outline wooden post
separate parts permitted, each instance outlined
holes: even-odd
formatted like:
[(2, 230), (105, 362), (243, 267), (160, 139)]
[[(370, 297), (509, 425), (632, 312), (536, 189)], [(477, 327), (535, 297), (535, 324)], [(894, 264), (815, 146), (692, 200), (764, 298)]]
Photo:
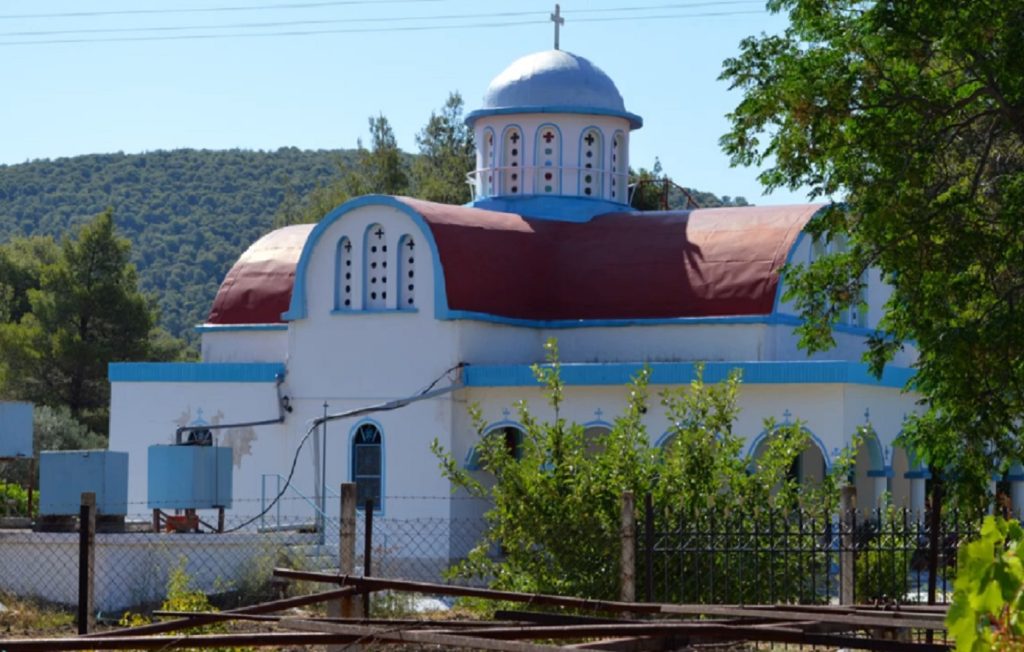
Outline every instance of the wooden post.
[(79, 635), (87, 634), (95, 627), (94, 612), (95, 529), (96, 525), (96, 505), (95, 492), (83, 492), (81, 496), (79, 530), (80, 534), (79, 545), (79, 566), (78, 607), (77, 618)]
[(225, 508), (222, 506), (218, 508), (217, 533), (224, 533), (225, 519)]
[(840, 488), (840, 515), (839, 519), (840, 537), (840, 605), (850, 605), (854, 603), (855, 569), (854, 535), (856, 512), (856, 487), (852, 485), (847, 485)]
[(622, 493), (621, 522), (620, 601), (625, 602), (633, 602), (635, 598), (635, 501), (634, 494), (628, 490)]
[[(355, 483), (341, 483), (340, 488), (339, 564), (339, 575), (354, 574), (355, 562), (356, 536), (356, 511), (357, 499)], [(337, 617), (350, 618), (358, 617), (360, 603), (354, 597), (346, 596), (336, 601), (330, 601), (327, 605), (327, 612), (329, 617)], [(339, 652), (347, 646), (327, 646), (328, 652)]]

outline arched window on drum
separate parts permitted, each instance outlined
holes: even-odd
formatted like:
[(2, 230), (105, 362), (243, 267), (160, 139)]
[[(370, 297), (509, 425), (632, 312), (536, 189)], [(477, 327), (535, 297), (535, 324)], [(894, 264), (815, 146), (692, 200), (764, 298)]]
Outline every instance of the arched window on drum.
[(583, 130), (580, 141), (579, 180), (580, 195), (588, 197), (603, 197), (603, 180), (605, 175), (604, 162), (604, 141), (602, 132), (594, 126)]
[(517, 127), (507, 127), (503, 133), (502, 144), (501, 195), (522, 194), (522, 160), (523, 140), (521, 130)]
[(559, 128), (552, 124), (544, 124), (539, 127), (536, 133), (534, 147), (534, 194), (546, 195), (553, 194), (561, 194), (562, 143)]

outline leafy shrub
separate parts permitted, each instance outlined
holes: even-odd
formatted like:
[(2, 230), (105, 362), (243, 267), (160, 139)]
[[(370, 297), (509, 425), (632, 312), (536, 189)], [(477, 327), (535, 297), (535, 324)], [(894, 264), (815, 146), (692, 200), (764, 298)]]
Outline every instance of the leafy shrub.
[(1024, 553), (1024, 530), (1016, 519), (1008, 521), (996, 516), (988, 516), (983, 523), (979, 538), (961, 547), (958, 556), (958, 569), (954, 585), (953, 602), (947, 615), (946, 623), (958, 651), (1009, 650), (1024, 650), (1024, 585), (1024, 565), (1021, 560)]
[[(432, 447), (447, 478), (472, 495), (489, 497), (493, 505), (485, 516), (489, 528), (484, 539), (452, 573), (487, 578), (499, 589), (552, 593), (609, 599), (618, 596), (621, 495), (631, 490), (639, 503), (645, 494), (652, 495), (658, 529), (669, 529), (682, 519), (731, 518), (752, 513), (751, 506), (781, 514), (800, 508), (823, 511), (835, 506), (835, 479), (845, 471), (841, 463), (817, 491), (799, 487), (788, 471), (810, 442), (799, 423), (779, 425), (767, 420), (764, 427), (769, 436), (756, 462), (741, 454), (745, 440), (733, 432), (740, 377), (736, 371), (720, 384), (706, 384), (700, 364), (689, 387), (665, 390), (659, 398), (671, 425), (669, 445), (652, 447), (644, 422), (648, 406), (649, 369), (641, 370), (627, 388), (627, 405), (608, 432), (597, 442), (585, 439), (583, 426), (566, 421), (560, 414), (564, 392), (556, 342), (545, 344), (549, 364), (532, 368), (536, 377), (544, 386), (554, 419), (538, 420), (524, 400), (515, 404), (523, 428), (522, 441), (511, 447), (507, 437), (490, 435), (479, 408), (471, 407), (471, 415), (481, 438), (477, 447), (482, 475), (472, 475), (435, 441)], [(798, 583), (799, 572), (785, 574)], [(710, 563), (722, 565), (729, 562), (721, 559)]]

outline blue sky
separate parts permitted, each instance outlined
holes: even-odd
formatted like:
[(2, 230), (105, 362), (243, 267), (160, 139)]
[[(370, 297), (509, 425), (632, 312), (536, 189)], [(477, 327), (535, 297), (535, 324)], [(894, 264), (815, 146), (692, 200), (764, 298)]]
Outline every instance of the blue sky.
[[(367, 134), (367, 117), (381, 112), (390, 119), (401, 147), (414, 152), (416, 133), (452, 90), (461, 91), (469, 111), (477, 107), (490, 80), (520, 55), (552, 47), (554, 27), (546, 20), (555, 3), (544, 0), (383, 0), (336, 2), (323, 0), (56, 0), (0, 1), (0, 164), (100, 152), (136, 152), (183, 147), (267, 149), (352, 147)], [(560, 4), (566, 23), (561, 32), (561, 48), (589, 58), (615, 80), (629, 110), (644, 117), (645, 126), (631, 137), (632, 166), (651, 167), (656, 156), (676, 182), (703, 190), (771, 204), (805, 201), (804, 193), (778, 191), (764, 198), (754, 169), (731, 169), (717, 142), (728, 126), (725, 116), (741, 98), (717, 80), (723, 59), (736, 53), (743, 36), (784, 29), (785, 17), (769, 15), (758, 0), (566, 0)], [(23, 17), (27, 14), (63, 14), (90, 11), (88, 16)]]

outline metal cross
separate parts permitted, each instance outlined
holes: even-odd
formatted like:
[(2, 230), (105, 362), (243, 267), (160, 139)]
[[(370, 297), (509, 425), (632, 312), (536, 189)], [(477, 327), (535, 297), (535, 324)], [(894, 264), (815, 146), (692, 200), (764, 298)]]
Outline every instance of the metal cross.
[(588, 133), (588, 135), (584, 139), (588, 146), (589, 145), (593, 145), (595, 138), (593, 134), (594, 133)]
[(383, 238), (384, 233), (382, 229), (378, 228), (378, 230), (374, 232), (374, 235), (379, 239)]
[(600, 407), (594, 411), (594, 415), (599, 419), (603, 416), (603, 412)]
[(351, 242), (347, 240), (346, 240), (344, 244), (344, 248), (346, 252), (350, 252), (352, 248)]
[(520, 138), (518, 132), (513, 132), (510, 137), (510, 139), (513, 143), (513, 144), (517, 143)]
[(554, 132), (546, 131), (543, 135), (543, 139), (544, 139), (546, 143), (550, 144), (554, 138), (555, 137), (553, 133)]
[(865, 422), (868, 423), (870, 422), (870, 409), (869, 407), (865, 409), (864, 414)]
[(564, 19), (560, 14), (560, 5), (556, 3), (554, 13), (550, 14), (550, 19), (554, 24), (554, 49), (559, 50), (559, 29), (561, 25), (564, 25)]
[(407, 240), (407, 244), (406, 245), (410, 250), (414, 249), (414, 243), (412, 239), (411, 238)]
[(784, 420), (784, 424), (789, 424), (792, 416), (792, 414), (788, 408), (784, 410), (783, 414)]

